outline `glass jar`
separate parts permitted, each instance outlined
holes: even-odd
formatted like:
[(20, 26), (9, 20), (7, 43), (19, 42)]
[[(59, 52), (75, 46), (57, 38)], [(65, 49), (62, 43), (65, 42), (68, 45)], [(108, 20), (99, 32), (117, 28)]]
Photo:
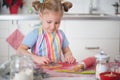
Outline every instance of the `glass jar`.
[(95, 58), (96, 56), (96, 64), (97, 62), (96, 67), (96, 79), (100, 80), (100, 78), (99, 74), (103, 72), (106, 72), (110, 70), (109, 63), (109, 61), (110, 57), (102, 51), (101, 52), (101, 53), (96, 55)]
[(114, 59), (114, 63), (113, 63), (111, 71), (114, 72), (120, 73), (120, 54), (116, 54), (118, 55), (115, 55)]
[(30, 56), (20, 55), (14, 55), (11, 57), (10, 68), (10, 80), (21, 80), (19, 79), (24, 80), (33, 80), (33, 69), (34, 65)]

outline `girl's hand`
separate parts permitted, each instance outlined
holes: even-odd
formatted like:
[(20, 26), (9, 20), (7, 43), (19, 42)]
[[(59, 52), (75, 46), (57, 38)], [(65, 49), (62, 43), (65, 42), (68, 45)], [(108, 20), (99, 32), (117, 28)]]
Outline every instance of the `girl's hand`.
[(63, 48), (64, 58), (65, 56), (65, 62), (70, 63), (68, 64), (72, 64), (76, 62), (76, 60), (73, 56), (71, 51), (69, 47), (65, 47), (67, 48)]
[(42, 65), (49, 64), (50, 60), (46, 57), (44, 56), (40, 57), (42, 56), (38, 56), (34, 55), (33, 59), (36, 64), (38, 65)]
[(65, 62), (70, 63), (68, 64), (72, 64), (76, 62), (76, 59), (71, 55), (69, 55), (65, 57)]

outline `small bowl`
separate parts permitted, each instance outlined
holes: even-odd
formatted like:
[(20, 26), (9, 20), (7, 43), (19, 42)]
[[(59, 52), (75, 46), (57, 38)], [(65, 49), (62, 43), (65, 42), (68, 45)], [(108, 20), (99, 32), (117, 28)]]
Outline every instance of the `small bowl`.
[(100, 73), (100, 80), (120, 80), (120, 73), (112, 72), (102, 72), (104, 73)]

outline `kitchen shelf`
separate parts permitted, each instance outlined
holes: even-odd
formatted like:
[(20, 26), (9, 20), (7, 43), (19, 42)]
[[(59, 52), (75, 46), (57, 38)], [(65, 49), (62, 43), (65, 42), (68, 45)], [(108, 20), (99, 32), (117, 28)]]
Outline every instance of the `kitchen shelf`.
[[(119, 21), (120, 20), (120, 16), (116, 15), (102, 15), (96, 14), (98, 15), (94, 14), (96, 15), (91, 14), (93, 15), (87, 14), (66, 14), (63, 16), (63, 20), (114, 20)], [(39, 20), (39, 15), (35, 14), (20, 14), (16, 15), (0, 15), (0, 20)]]

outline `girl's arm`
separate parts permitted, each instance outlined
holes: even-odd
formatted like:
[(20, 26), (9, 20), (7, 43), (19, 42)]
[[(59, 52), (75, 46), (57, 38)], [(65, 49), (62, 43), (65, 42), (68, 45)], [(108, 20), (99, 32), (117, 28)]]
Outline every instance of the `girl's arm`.
[(32, 54), (28, 51), (29, 47), (23, 44), (22, 44), (18, 47), (17, 52), (17, 53), (25, 55), (29, 55)]
[(30, 55), (33, 60), (36, 64), (41, 65), (48, 64), (50, 62), (48, 58), (44, 56), (39, 56), (35, 55), (32, 53), (28, 51), (29, 47), (23, 44), (21, 44), (18, 49), (17, 52), (18, 53), (25, 55)]
[(65, 62), (67, 62), (71, 64), (76, 62), (76, 60), (73, 56), (71, 51), (69, 47), (65, 47), (64, 49), (63, 47), (63, 53), (65, 58)]

